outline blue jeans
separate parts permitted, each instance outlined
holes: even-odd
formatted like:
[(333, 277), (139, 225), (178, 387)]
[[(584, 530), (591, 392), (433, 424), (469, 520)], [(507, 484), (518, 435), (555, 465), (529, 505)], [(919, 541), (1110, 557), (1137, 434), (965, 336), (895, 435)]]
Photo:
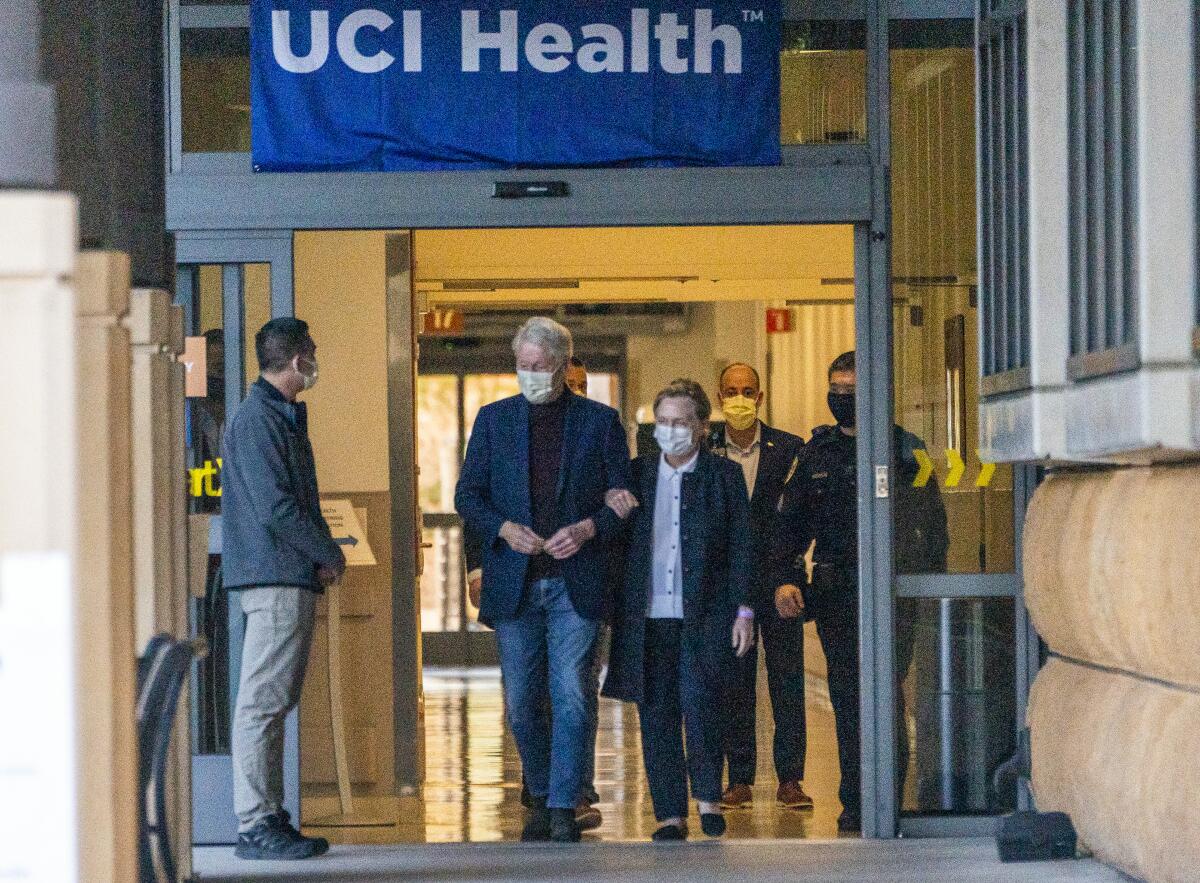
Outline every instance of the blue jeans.
[[(592, 713), (588, 698), (595, 643), (600, 623), (581, 617), (574, 609), (563, 579), (546, 579), (529, 586), (517, 617), (495, 624), (505, 689), (507, 719), (516, 741), (529, 791), (536, 798), (546, 798), (550, 808), (575, 809), (586, 772), (585, 756)], [(552, 714), (548, 723), (542, 710), (548, 686)]]

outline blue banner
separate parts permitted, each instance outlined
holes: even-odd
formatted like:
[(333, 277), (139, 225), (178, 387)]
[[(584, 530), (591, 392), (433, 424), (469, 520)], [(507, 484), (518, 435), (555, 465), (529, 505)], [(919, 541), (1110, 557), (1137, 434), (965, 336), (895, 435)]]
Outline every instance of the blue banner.
[(675, 0), (457, 0), (251, 0), (252, 145), (254, 169), (261, 171), (382, 171), (572, 167), (778, 165), (780, 0)]

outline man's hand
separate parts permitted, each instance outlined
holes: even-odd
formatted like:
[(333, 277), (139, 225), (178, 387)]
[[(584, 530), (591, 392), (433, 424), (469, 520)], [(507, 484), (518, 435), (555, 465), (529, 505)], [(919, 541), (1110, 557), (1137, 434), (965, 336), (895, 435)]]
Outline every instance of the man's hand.
[(468, 574), (468, 594), (471, 605), (478, 609), (481, 603), (482, 573), (481, 569), (477, 569)]
[(317, 579), (321, 586), (326, 588), (339, 581), (344, 572), (344, 566), (340, 568), (323, 565), (318, 568), (317, 575)]
[(590, 518), (560, 529), (545, 543), (545, 551), (553, 558), (561, 561), (569, 558), (576, 554), (583, 545), (594, 537), (596, 532), (594, 523)]
[(615, 488), (606, 492), (605, 501), (606, 505), (614, 511), (621, 520), (626, 519), (639, 504), (633, 493), (625, 489)]
[(793, 584), (786, 584), (777, 588), (775, 595), (776, 610), (781, 618), (789, 619), (799, 617), (804, 609), (804, 603), (800, 588)]
[(513, 550), (521, 554), (533, 556), (541, 552), (546, 545), (544, 540), (528, 527), (514, 523), (507, 520), (501, 527), (498, 535), (504, 539)]
[(752, 616), (740, 616), (735, 617), (731, 635), (731, 645), (738, 658), (745, 656), (754, 644), (754, 620)]

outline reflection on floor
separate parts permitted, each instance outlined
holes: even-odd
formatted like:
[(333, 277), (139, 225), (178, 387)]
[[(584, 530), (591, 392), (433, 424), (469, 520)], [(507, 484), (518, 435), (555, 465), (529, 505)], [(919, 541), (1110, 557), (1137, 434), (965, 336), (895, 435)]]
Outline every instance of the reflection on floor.
[[(524, 816), (520, 802), (521, 768), (515, 745), (504, 724), (498, 668), (430, 669), (425, 670), (426, 758), (427, 779), (422, 799), (400, 799), (395, 827), (348, 829), (309, 829), (339, 843), (482, 842), (518, 839)], [(781, 808), (775, 801), (776, 780), (771, 760), (772, 723), (764, 673), (759, 672), (758, 773), (753, 807), (727, 813), (730, 838), (836, 838), (838, 769), (832, 712), (823, 680), (810, 678), (808, 689), (809, 737), (806, 788), (815, 800), (815, 810), (803, 812)], [(592, 840), (646, 840), (656, 826), (642, 764), (636, 707), (602, 699), (597, 747), (597, 787), (604, 824), (586, 837)], [(305, 800), (304, 817), (309, 820), (336, 811), (335, 799)]]

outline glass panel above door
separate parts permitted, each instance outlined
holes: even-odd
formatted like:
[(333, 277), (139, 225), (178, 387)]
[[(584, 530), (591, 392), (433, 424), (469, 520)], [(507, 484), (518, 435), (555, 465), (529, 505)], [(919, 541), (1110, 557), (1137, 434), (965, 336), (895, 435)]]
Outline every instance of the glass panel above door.
[(866, 142), (866, 29), (864, 20), (816, 21), (784, 21), (780, 56), (781, 108), (781, 144), (788, 145), (849, 143)]
[(249, 28), (187, 28), (180, 32), (180, 69), (182, 132), (182, 148), (184, 152), (250, 152), (250, 116)]

